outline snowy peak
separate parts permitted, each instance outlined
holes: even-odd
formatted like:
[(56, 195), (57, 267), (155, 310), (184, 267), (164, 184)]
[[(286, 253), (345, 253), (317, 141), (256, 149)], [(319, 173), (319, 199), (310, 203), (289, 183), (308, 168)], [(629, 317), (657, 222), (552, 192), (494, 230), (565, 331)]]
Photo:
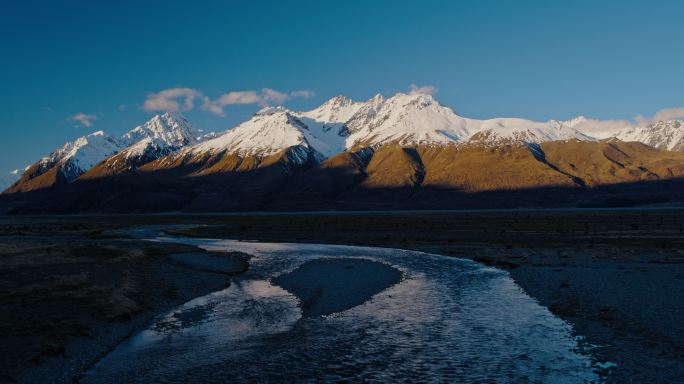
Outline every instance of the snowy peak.
[(471, 120), (469, 125), (471, 134), (468, 142), (489, 145), (502, 145), (515, 143), (524, 144), (536, 144), (547, 141), (572, 140), (582, 140), (584, 141), (593, 140), (592, 138), (567, 125), (563, 122), (552, 120), (545, 122), (537, 122), (524, 119), (514, 118), (497, 118), (499, 119), (481, 120)]
[[(145, 162), (167, 155), (187, 145), (196, 143), (197, 139), (191, 124), (181, 115), (177, 113), (167, 113), (153, 117), (145, 123), (135, 128), (118, 138), (110, 136), (101, 131), (96, 132), (67, 143), (29, 167), (21, 178), (23, 185), (17, 187), (17, 190), (29, 190), (35, 188), (38, 183), (42, 187), (61, 180), (71, 182), (90, 170), (99, 163), (113, 163), (102, 165), (114, 173), (120, 169), (134, 169)], [(42, 175), (54, 170), (62, 176), (48, 180), (33, 180), (37, 178), (46, 179)]]
[(187, 146), (198, 142), (209, 136), (198, 136), (202, 133), (195, 130), (191, 124), (179, 113), (168, 112), (161, 115), (156, 115), (145, 123), (133, 129), (122, 136), (122, 142), (125, 147), (117, 156), (108, 159), (99, 167), (107, 170), (97, 169), (91, 172), (99, 176), (112, 174), (135, 169), (143, 164), (167, 155)]
[(346, 125), (349, 136), (346, 143), (347, 148), (358, 146), (375, 146), (387, 143), (398, 143), (404, 145), (427, 144), (427, 145), (452, 143), (468, 136), (467, 121), (456, 114), (449, 108), (443, 106), (434, 100), (432, 96), (424, 94), (417, 94), (411, 95), (399, 93), (394, 96), (385, 100), (381, 95), (377, 95), (362, 106)]
[(653, 129), (665, 129), (684, 130), (684, 121), (680, 120), (662, 120), (664, 121), (659, 121), (651, 124), (646, 128)]
[(345, 123), (365, 104), (361, 102), (355, 102), (348, 98), (343, 96), (336, 96), (314, 109), (306, 112), (299, 112), (295, 114), (308, 128), (310, 134), (315, 137), (320, 141), (325, 143), (325, 148), (320, 149), (326, 156), (330, 156), (334, 154), (345, 150), (345, 140), (346, 134)]
[(66, 179), (70, 181), (74, 179), (97, 163), (116, 153), (121, 149), (122, 145), (120, 141), (106, 134), (102, 131), (98, 131), (91, 134), (79, 138), (72, 142), (68, 142), (42, 159), (37, 163), (38, 169), (33, 171), (39, 174), (44, 172), (55, 165), (59, 165)]
[(574, 128), (581, 124), (588, 122), (588, 119), (584, 116), (578, 116), (569, 120), (563, 121), (561, 123), (566, 126), (572, 128)]
[(382, 94), (378, 93), (366, 102), (365, 104), (373, 106), (374, 105), (378, 105), (384, 102), (385, 100), (384, 96)]
[(160, 145), (165, 145), (171, 147), (181, 147), (185, 145), (192, 144), (196, 141), (196, 135), (192, 126), (181, 114), (168, 112), (161, 115), (156, 115), (145, 123), (135, 128), (123, 135), (123, 139), (126, 144), (131, 145), (147, 138), (152, 139)]
[(336, 96), (313, 110), (306, 112), (299, 113), (298, 115), (312, 119), (319, 123), (328, 124), (346, 123), (359, 109), (364, 104), (359, 102), (354, 102), (349, 98), (342, 96)]
[(684, 121), (678, 120), (666, 120), (656, 122), (644, 127), (634, 127), (620, 131), (614, 137), (624, 141), (637, 141), (654, 147), (659, 149), (675, 151), (684, 151)]
[(258, 156), (263, 157), (275, 154), (291, 147), (299, 146), (321, 152), (330, 152), (329, 146), (311, 133), (305, 123), (287, 109), (280, 107), (263, 108), (249, 120), (228, 131), (224, 134), (214, 139), (201, 143), (190, 148), (185, 152), (196, 154), (211, 152), (226, 152), (243, 156)]
[(365, 103), (347, 123), (345, 127), (349, 136), (346, 143), (347, 148), (358, 146), (378, 146), (389, 143), (397, 143), (401, 145), (448, 145), (457, 143), (470, 142), (482, 145), (498, 145), (516, 143), (526, 144), (557, 140), (592, 140), (592, 138), (573, 128), (572, 125), (578, 124), (587, 119), (579, 118), (569, 123), (552, 120), (547, 122), (538, 122), (516, 118), (501, 118), (485, 120), (468, 119), (460, 116), (451, 109), (442, 105), (429, 94), (409, 94), (399, 93), (386, 100), (379, 95)]

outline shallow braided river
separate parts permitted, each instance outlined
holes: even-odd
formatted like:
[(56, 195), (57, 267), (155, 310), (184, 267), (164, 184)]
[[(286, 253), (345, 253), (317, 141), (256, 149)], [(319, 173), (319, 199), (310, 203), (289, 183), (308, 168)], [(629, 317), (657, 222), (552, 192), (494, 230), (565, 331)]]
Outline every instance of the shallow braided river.
[[(239, 251), (253, 255), (248, 271), (234, 278), (227, 289), (197, 298), (159, 317), (145, 329), (117, 347), (81, 378), (83, 383), (246, 382), (310, 382), (314, 381), (415, 382), (580, 383), (600, 381), (589, 357), (579, 347), (569, 325), (525, 294), (505, 272), (466, 260), (403, 250), (308, 244), (285, 244), (176, 238), (157, 238), (156, 240), (195, 244), (209, 250)], [(346, 259), (363, 259), (391, 266), (402, 272), (401, 281), (376, 294), (362, 304), (343, 311), (323, 316), (303, 316), (302, 305), (297, 297), (275, 284), (274, 279), (294, 270), (305, 262), (323, 258)]]

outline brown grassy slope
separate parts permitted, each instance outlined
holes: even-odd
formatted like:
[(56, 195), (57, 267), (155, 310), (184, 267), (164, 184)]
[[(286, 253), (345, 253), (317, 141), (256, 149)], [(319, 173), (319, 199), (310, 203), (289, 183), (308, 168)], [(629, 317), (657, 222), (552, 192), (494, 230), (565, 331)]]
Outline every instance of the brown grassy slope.
[(361, 183), (361, 188), (402, 188), (413, 187), (422, 183), (424, 172), (423, 165), (415, 149), (413, 148), (403, 148), (397, 145), (386, 145), (376, 150), (373, 155), (370, 161), (364, 170), (367, 176)]
[(519, 144), (502, 145), (494, 147), (481, 145), (423, 146), (404, 148), (397, 145), (388, 145), (377, 149), (364, 171), (368, 176), (359, 186), (370, 188), (389, 188), (413, 186), (433, 187), (460, 190), (466, 192), (474, 192), (523, 189), (554, 186), (569, 187), (590, 186), (684, 177), (684, 153), (659, 150), (640, 143), (615, 141), (607, 142), (567, 141), (545, 142), (539, 147), (541, 151)]
[(140, 167), (140, 173), (160, 171), (176, 170), (187, 176), (205, 176), (219, 174), (249, 172), (259, 169), (280, 165), (287, 167), (291, 166), (292, 161), (290, 157), (297, 147), (292, 147), (268, 156), (242, 156), (237, 154), (225, 152), (214, 152), (198, 154), (190, 153), (174, 154), (155, 160)]
[(578, 141), (560, 142), (548, 142), (540, 145), (546, 156), (546, 160), (562, 171), (582, 179), (588, 186), (592, 186), (649, 180), (676, 178), (684, 176), (684, 153), (659, 150), (641, 143), (633, 142), (623, 142), (614, 140), (601, 142), (582, 142)]
[(126, 155), (122, 153), (119, 153), (109, 158), (108, 158), (92, 167), (92, 168), (78, 178), (84, 180), (102, 178), (130, 172), (136, 169), (136, 165), (126, 159)]
[(142, 174), (150, 172), (175, 170), (183, 174), (189, 174), (202, 171), (202, 170), (219, 162), (223, 159), (225, 153), (205, 153), (201, 156), (188, 153), (175, 153), (150, 162), (141, 166), (138, 171)]
[(509, 145), (497, 147), (490, 147), (467, 145), (468, 146), (431, 147), (419, 147), (418, 151), (426, 170), (423, 186), (457, 189), (467, 192), (532, 188), (540, 186), (572, 186), (576, 185), (571, 178), (535, 158), (532, 152), (528, 147), (519, 145)]
[(15, 193), (28, 192), (41, 189), (48, 188), (57, 184), (64, 183), (67, 181), (63, 174), (60, 171), (60, 166), (59, 163), (41, 174), (38, 164), (32, 165), (28, 170), (24, 172), (20, 179), (13, 185), (4, 192), (10, 194)]

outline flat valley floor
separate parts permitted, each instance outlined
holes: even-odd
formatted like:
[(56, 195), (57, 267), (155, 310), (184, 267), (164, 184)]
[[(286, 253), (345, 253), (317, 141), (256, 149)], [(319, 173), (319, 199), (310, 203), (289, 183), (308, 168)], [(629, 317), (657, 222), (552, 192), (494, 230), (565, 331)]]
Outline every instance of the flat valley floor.
[[(179, 236), (284, 242), (359, 245), (413, 250), (469, 259), (505, 270), (525, 292), (561, 318), (569, 322), (598, 361), (616, 363), (601, 370), (608, 382), (681, 382), (684, 374), (684, 229), (684, 210), (674, 209), (409, 212), (236, 214), (226, 215), (156, 215), (0, 217), (0, 304), (4, 309), (0, 314), (0, 382), (73, 381), (125, 338), (140, 329), (155, 316), (194, 297), (225, 288), (232, 277), (248, 268), (250, 255), (237, 252), (209, 252), (192, 246), (147, 242), (134, 237), (128, 229), (143, 226)], [(187, 254), (198, 254), (209, 263), (184, 263)]]

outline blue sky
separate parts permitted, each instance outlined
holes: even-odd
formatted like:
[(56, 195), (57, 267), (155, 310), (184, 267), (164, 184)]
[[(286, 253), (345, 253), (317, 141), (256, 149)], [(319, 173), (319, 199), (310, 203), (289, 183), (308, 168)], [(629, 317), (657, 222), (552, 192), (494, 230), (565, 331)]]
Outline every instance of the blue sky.
[[(195, 125), (206, 130), (226, 130), (260, 108), (254, 103), (204, 110), (200, 106), (204, 97), (216, 101), (224, 93), (253, 90), (224, 98), (225, 102), (278, 102), (287, 95), (286, 107), (306, 110), (340, 93), (361, 101), (379, 93), (391, 95), (414, 84), (437, 87), (436, 99), (465, 116), (479, 118), (511, 116), (541, 120), (566, 119), (581, 114), (598, 119), (631, 119), (637, 115), (651, 116), (661, 109), (684, 106), (684, 32), (683, 26), (684, 2), (678, 1), (293, 1), (56, 1), (6, 0), (0, 6), (0, 38), (3, 53), (0, 62), (0, 102), (3, 118), (0, 146), (0, 173), (28, 165), (64, 142), (98, 129), (118, 135), (147, 120), (154, 112), (144, 110), (145, 102), (153, 93), (158, 95), (151, 107), (163, 107), (166, 89), (186, 88), (196, 92), (195, 108), (184, 112)], [(263, 88), (278, 91), (266, 98)], [(79, 122), (71, 119), (79, 114), (87, 116)]]

